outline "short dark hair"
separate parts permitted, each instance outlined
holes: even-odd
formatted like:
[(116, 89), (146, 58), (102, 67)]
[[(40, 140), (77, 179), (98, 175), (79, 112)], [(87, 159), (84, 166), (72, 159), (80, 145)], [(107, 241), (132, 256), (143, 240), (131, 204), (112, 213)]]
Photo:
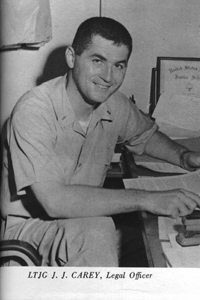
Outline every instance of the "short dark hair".
[(118, 46), (120, 45), (124, 45), (128, 47), (129, 53), (129, 57), (130, 57), (132, 50), (132, 39), (130, 34), (126, 28), (120, 23), (110, 18), (104, 17), (93, 17), (91, 18), (86, 20), (82, 23), (80, 25), (78, 28), (73, 41), (72, 46), (74, 49), (76, 55), (81, 55), (86, 48), (88, 47), (92, 40), (93, 36), (98, 35), (108, 40), (112, 40), (114, 44)]

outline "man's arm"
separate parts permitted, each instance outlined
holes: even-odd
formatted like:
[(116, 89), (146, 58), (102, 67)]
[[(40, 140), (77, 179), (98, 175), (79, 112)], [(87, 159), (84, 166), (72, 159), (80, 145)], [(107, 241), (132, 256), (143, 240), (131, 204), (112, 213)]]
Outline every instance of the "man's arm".
[[(135, 211), (146, 210), (156, 214), (166, 215), (175, 218), (179, 216), (183, 216), (191, 213), (197, 206), (200, 207), (200, 197), (194, 193), (180, 189), (168, 191), (159, 191), (127, 190), (116, 190), (78, 185), (66, 185), (58, 182), (46, 181), (48, 182), (35, 183), (30, 187), (38, 200), (44, 208), (49, 216), (55, 218), (70, 218), (96, 216), (110, 215)], [(146, 145), (145, 153), (152, 156), (172, 163), (176, 165), (183, 163), (186, 168), (190, 169), (200, 166), (200, 154), (192, 152), (185, 152), (187, 149), (173, 141), (160, 132), (155, 132)]]
[(186, 148), (178, 144), (167, 136), (161, 132), (157, 131), (156, 131), (149, 140), (146, 145), (145, 150), (145, 154), (147, 154), (151, 156), (171, 163), (182, 167), (190, 171), (191, 171), (197, 168), (200, 168), (200, 152), (194, 152), (190, 151)]
[(40, 183), (34, 183), (31, 188), (38, 200), (44, 208), (48, 215), (53, 218), (70, 218), (98, 216), (102, 216), (128, 212), (146, 210), (156, 214), (166, 215), (173, 218), (186, 215), (192, 212), (197, 206), (200, 207), (200, 197), (194, 193), (178, 189), (170, 191), (157, 192), (137, 190), (116, 190), (108, 189), (77, 185), (66, 185), (56, 182), (44, 182)]

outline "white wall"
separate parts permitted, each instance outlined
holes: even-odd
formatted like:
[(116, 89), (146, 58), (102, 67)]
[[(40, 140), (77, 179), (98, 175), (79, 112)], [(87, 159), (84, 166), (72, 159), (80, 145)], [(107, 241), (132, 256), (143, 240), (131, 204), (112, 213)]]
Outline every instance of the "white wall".
[(120, 89), (128, 96), (134, 94), (139, 107), (148, 111), (149, 98), (150, 92), (150, 85), (151, 69), (156, 66), (156, 60), (157, 56), (163, 56), (200, 57), (200, 0), (102, 0), (102, 15), (112, 17), (121, 22), (128, 28), (133, 38), (133, 53), (129, 65), (129, 69), (124, 83)]
[[(55, 77), (60, 74), (61, 75), (67, 71), (64, 59), (64, 49), (72, 40), (77, 27), (85, 19), (90, 17), (99, 15), (99, 0), (50, 0), (51, 13), (52, 17), (52, 21), (53, 39), (48, 43), (37, 51), (29, 50), (17, 50), (1, 52), (1, 127), (9, 115), (15, 103), (22, 94), (43, 80)], [(48, 57), (48, 65), (46, 63)]]
[[(134, 94), (140, 108), (147, 110), (149, 100), (151, 68), (156, 66), (156, 56), (184, 56), (199, 57), (200, 53), (200, 0), (102, 0), (102, 15), (112, 17), (123, 23), (130, 31), (133, 37), (133, 43), (134, 49), (126, 79), (121, 89), (128, 97)], [(43, 47), (36, 51), (19, 50), (15, 51), (6, 51), (1, 53), (2, 74), (1, 83), (1, 125), (5, 122), (18, 98), (25, 92), (42, 81), (65, 73), (66, 67), (63, 54), (65, 46), (70, 43), (74, 35), (76, 29), (80, 22), (89, 17), (99, 15), (99, 0), (50, 0), (52, 18), (53, 34), (53, 39)]]

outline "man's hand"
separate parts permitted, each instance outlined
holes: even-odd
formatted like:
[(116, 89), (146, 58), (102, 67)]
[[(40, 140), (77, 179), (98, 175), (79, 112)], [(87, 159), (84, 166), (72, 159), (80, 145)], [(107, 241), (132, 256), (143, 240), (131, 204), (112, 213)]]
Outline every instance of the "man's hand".
[(144, 154), (146, 154), (150, 156), (158, 159), (163, 160), (172, 164), (183, 167), (185, 169), (192, 171), (198, 168), (200, 168), (200, 152), (195, 152), (191, 151), (183, 146), (182, 146), (161, 132), (160, 131), (156, 131), (151, 137), (146, 144)]
[(182, 157), (182, 161), (183, 167), (186, 169), (190, 169), (188, 170), (192, 169), (194, 170), (195, 169), (200, 168), (200, 153), (198, 152), (189, 152), (191, 151), (183, 153)]
[(161, 215), (165, 215), (170, 217), (173, 218), (181, 217), (189, 214), (192, 213), (195, 208), (198, 207), (200, 208), (200, 197), (196, 194), (192, 192), (181, 189), (175, 189), (173, 190), (156, 192), (158, 193), (154, 194), (153, 194), (147, 206), (148, 211), (149, 211), (155, 214)]

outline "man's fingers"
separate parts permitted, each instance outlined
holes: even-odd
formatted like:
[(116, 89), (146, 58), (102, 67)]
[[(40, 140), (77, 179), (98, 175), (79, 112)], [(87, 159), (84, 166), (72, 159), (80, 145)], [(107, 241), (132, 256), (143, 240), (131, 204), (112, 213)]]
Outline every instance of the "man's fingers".
[(197, 207), (200, 207), (200, 196), (190, 191), (184, 190), (180, 190), (181, 194), (179, 194), (181, 198), (188, 207), (193, 210)]
[(163, 214), (169, 216), (176, 219), (178, 217), (185, 216), (192, 213), (193, 211), (196, 207), (200, 207), (200, 196), (190, 191), (189, 191), (182, 189), (175, 189), (171, 190), (168, 190), (156, 192), (154, 197), (152, 199), (152, 204), (149, 211), (154, 212), (152, 213)]
[(175, 219), (175, 218), (185, 216), (192, 213), (194, 209), (198, 206), (200, 206), (200, 197), (196, 194), (192, 192), (181, 189), (178, 193), (177, 196), (178, 201), (175, 205), (172, 212), (171, 213), (171, 217)]
[(186, 205), (182, 204), (183, 205), (179, 205), (178, 212), (178, 216), (181, 217), (185, 216), (192, 213), (195, 208), (196, 207), (192, 208)]

